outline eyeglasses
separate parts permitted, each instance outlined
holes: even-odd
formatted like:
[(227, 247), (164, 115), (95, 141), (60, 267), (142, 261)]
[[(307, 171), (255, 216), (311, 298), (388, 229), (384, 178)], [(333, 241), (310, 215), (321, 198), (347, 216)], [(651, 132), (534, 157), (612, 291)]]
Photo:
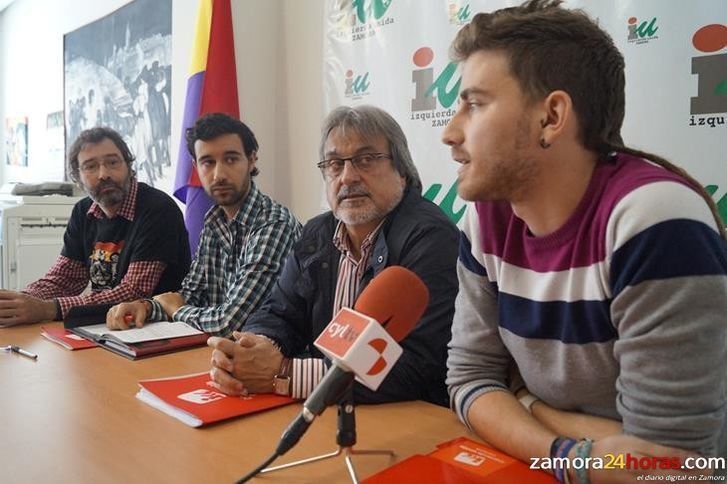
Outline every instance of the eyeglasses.
[(343, 172), (346, 161), (349, 161), (356, 170), (360, 173), (368, 173), (374, 171), (377, 165), (379, 160), (386, 159), (392, 159), (392, 155), (385, 153), (363, 153), (347, 158), (333, 158), (320, 161), (317, 165), (325, 177), (330, 179), (337, 178)]
[(119, 158), (109, 158), (100, 162), (98, 161), (91, 161), (81, 164), (79, 168), (82, 173), (87, 174), (94, 174), (98, 172), (101, 165), (107, 170), (114, 171), (120, 169), (125, 161)]

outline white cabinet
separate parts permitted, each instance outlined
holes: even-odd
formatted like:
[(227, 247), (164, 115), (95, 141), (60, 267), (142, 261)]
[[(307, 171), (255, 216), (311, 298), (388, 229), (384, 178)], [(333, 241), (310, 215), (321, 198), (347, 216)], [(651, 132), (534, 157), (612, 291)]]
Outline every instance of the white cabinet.
[(56, 195), (45, 196), (22, 196), (16, 197), (4, 196), (0, 201), (0, 287), (12, 290), (22, 290), (28, 283), (36, 280), (45, 274), (57, 258), (63, 245), (63, 235), (74, 205), (81, 198)]

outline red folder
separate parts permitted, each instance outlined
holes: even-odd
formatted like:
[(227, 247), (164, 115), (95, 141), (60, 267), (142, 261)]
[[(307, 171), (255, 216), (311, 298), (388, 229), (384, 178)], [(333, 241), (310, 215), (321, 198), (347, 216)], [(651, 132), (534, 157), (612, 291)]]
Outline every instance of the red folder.
[(49, 327), (41, 326), (41, 335), (48, 340), (61, 346), (69, 350), (77, 350), (97, 347), (96, 343), (73, 333), (62, 327)]
[(244, 397), (238, 396), (229, 396), (224, 394), (210, 385), (211, 379), (208, 372), (198, 374), (151, 380), (145, 380), (138, 382), (141, 388), (135, 397), (146, 403), (176, 418), (190, 426), (197, 427), (239, 416), (274, 408), (296, 402), (293, 398), (270, 394), (255, 394)]

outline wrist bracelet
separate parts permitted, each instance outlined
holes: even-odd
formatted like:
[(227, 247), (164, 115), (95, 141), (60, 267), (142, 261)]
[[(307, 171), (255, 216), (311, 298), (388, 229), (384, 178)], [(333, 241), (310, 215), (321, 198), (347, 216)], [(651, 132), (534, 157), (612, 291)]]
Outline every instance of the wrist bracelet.
[(576, 450), (576, 458), (579, 458), (583, 460), (583, 465), (576, 469), (576, 484), (590, 484), (588, 472), (588, 467), (586, 463), (592, 448), (593, 440), (586, 438), (579, 441)]
[(550, 452), (550, 456), (554, 463), (554, 467), (553, 470), (555, 478), (561, 483), (569, 484), (568, 465), (562, 465), (562, 463), (567, 461), (568, 454), (573, 447), (577, 444), (577, 440), (564, 437), (557, 437), (551, 445)]

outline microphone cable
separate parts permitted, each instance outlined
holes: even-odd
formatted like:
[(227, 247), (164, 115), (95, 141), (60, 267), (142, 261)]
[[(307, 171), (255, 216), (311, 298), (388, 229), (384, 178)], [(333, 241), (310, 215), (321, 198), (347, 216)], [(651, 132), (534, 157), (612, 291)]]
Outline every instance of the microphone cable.
[(252, 471), (237, 481), (236, 480), (236, 484), (242, 484), (248, 481), (259, 474), (263, 470), (267, 467), (281, 455), (276, 451), (267, 459), (260, 465)]

